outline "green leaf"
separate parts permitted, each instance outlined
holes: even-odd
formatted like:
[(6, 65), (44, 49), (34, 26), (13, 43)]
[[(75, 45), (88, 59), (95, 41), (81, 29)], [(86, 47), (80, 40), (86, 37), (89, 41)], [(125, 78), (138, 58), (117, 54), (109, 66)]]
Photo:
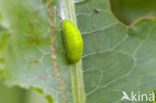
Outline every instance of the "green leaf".
[[(8, 26), (4, 26), (10, 31), (11, 35), (9, 38), (7, 45), (4, 45), (5, 52), (4, 54), (6, 65), (5, 63), (6, 71), (6, 84), (10, 86), (12, 86), (16, 85), (25, 88), (36, 88), (41, 91), (46, 97), (49, 101), (51, 103), (53, 102), (53, 98), (57, 103), (62, 103), (61, 94), (58, 82), (55, 71), (53, 67), (52, 57), (51, 52), (50, 29), (49, 20), (47, 10), (47, 6), (44, 2), (36, 0), (13, 0), (15, 1), (9, 0), (1, 0), (0, 3), (0, 11), (2, 15), (2, 20), (4, 20), (8, 21)], [(56, 40), (55, 44), (56, 48), (56, 56), (59, 70), (65, 91), (66, 100), (68, 103), (72, 103), (72, 96), (71, 87), (70, 72), (69, 65), (65, 57), (64, 47), (62, 41), (62, 36), (61, 32), (56, 31), (54, 39)], [(61, 29), (59, 25), (58, 29), (59, 30)]]
[[(156, 25), (156, 19), (154, 18), (138, 20), (134, 25), (128, 28), (121, 25), (113, 15), (110, 9), (110, 4), (108, 0), (90, 0), (76, 4), (76, 10), (78, 26), (83, 36), (84, 46), (83, 56), (82, 61), (83, 65), (84, 81), (87, 100), (87, 103), (117, 103), (121, 102), (122, 92), (123, 90), (129, 94), (131, 91), (145, 93), (150, 93), (155, 89), (156, 73), (155, 65), (156, 59), (156, 51), (155, 47), (156, 41), (155, 31)], [(61, 98), (61, 94), (59, 85), (53, 65), (52, 58), (54, 58), (51, 53), (50, 28), (46, 4), (45, 1), (31, 0), (0, 0), (0, 11), (2, 15), (3, 26), (7, 27), (7, 28), (10, 33), (9, 39), (3, 45), (5, 53), (3, 52), (5, 62), (6, 84), (10, 86), (17, 85), (24, 88), (35, 88), (45, 95), (48, 98), (49, 102), (63, 103)], [(55, 31), (56, 58), (59, 70), (65, 91), (65, 95), (67, 103), (73, 103), (72, 95), (72, 91), (70, 70), (70, 66), (67, 61), (65, 56), (65, 52), (62, 40), (61, 27), (61, 20), (57, 19), (57, 28)], [(57, 6), (57, 1), (56, 3), (50, 3)], [(59, 6), (55, 7), (59, 10)]]
[(0, 26), (0, 77), (5, 78), (5, 65), (4, 52), (4, 44), (5, 46), (9, 37), (9, 35), (8, 31), (3, 28)]
[(110, 9), (110, 4), (108, 0), (90, 0), (90, 1), (82, 3), (76, 5), (78, 23), (80, 30), (83, 34), (84, 46), (83, 66), (84, 74), (84, 80), (87, 99), (87, 103), (126, 103), (129, 101), (121, 101), (122, 91), (125, 91), (129, 96), (132, 90), (137, 94), (138, 92), (143, 93), (149, 94), (155, 89), (156, 85), (154, 82), (156, 81), (156, 64), (155, 66), (156, 58), (156, 50), (155, 46), (156, 42), (156, 19), (154, 18), (146, 19), (142, 19), (138, 20), (135, 24), (128, 28), (128, 29), (120, 24), (113, 15)]

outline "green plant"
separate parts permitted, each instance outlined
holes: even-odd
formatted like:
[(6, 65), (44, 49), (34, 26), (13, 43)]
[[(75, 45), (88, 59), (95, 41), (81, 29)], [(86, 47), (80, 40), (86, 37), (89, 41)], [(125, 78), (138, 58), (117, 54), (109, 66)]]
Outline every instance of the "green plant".
[[(131, 20), (127, 20), (127, 23), (132, 25), (126, 25), (117, 20), (111, 11), (110, 2), (107, 0), (87, 0), (74, 4), (72, 0), (62, 0), (62, 2), (58, 2), (58, 0), (52, 0), (50, 3), (53, 24), (49, 23), (48, 8), (45, 0), (0, 0), (0, 16), (1, 26), (6, 29), (0, 29), (0, 37), (5, 34), (7, 38), (0, 39), (0, 54), (1, 56), (0, 61), (3, 68), (0, 68), (0, 75), (4, 78), (5, 84), (9, 86), (19, 86), (26, 89), (33, 88), (39, 91), (48, 99), (49, 103), (57, 102), (58, 103), (63, 103), (62, 95), (58, 79), (61, 79), (63, 90), (64, 88), (64, 95), (67, 103), (121, 103), (122, 91), (130, 92), (131, 91), (145, 93), (150, 93), (156, 86), (155, 81), (156, 75), (156, 54), (155, 56), (156, 50), (155, 46), (156, 42), (156, 21), (155, 17), (143, 17), (134, 22)], [(79, 27), (83, 40), (83, 54), (81, 60), (75, 64), (70, 65), (67, 60), (62, 35), (62, 22), (59, 18), (60, 13), (62, 18), (63, 17), (71, 21)], [(55, 67), (56, 63), (61, 78), (58, 78)], [(51, 54), (53, 49), (51, 49), (52, 43), (55, 47), (55, 53)], [(51, 39), (50, 32), (53, 34), (54, 43)], [(53, 26), (53, 29), (49, 28)], [(50, 31), (54, 30), (54, 32)]]

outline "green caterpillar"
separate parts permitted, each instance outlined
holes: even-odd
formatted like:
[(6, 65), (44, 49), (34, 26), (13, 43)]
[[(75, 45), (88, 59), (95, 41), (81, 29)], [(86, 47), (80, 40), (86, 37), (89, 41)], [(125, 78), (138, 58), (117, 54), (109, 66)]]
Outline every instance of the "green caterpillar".
[(63, 38), (65, 46), (67, 58), (70, 64), (73, 64), (77, 62), (81, 59), (83, 46), (83, 42), (80, 32), (77, 27), (74, 23), (68, 20), (63, 20), (62, 27), (63, 25)]

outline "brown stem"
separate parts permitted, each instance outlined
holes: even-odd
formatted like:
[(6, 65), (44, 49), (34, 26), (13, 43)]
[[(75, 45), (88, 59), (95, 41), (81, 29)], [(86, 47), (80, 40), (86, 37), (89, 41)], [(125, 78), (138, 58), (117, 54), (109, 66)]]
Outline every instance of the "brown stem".
[[(52, 56), (56, 56), (55, 55), (55, 51), (54, 38), (54, 30), (52, 18), (52, 13), (50, 7), (50, 2), (51, 1), (47, 0), (48, 11), (49, 13), (49, 17), (51, 28), (51, 42)], [(62, 95), (63, 102), (66, 103), (64, 92), (63, 84), (62, 83), (60, 74), (58, 70), (58, 67), (56, 62), (56, 58), (54, 57), (53, 58), (54, 68), (56, 72), (57, 78), (59, 82), (60, 87)]]

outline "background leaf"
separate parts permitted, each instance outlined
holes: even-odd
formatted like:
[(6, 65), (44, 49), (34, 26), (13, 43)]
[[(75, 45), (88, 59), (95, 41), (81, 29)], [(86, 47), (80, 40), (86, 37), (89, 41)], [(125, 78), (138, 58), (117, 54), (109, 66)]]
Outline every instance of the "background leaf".
[(154, 0), (111, 0), (112, 10), (115, 15), (118, 19), (124, 23), (129, 25), (130, 24), (141, 17), (143, 17), (156, 16), (156, 1)]
[(5, 49), (4, 45), (8, 45), (6, 43), (9, 37), (9, 35), (8, 31), (1, 27), (0, 28), (0, 77), (4, 78), (5, 76), (5, 61), (3, 53), (4, 53), (4, 47)]
[[(27, 102), (24, 102), (25, 98), (25, 94), (26, 94), (25, 90), (17, 88), (17, 87), (10, 88), (6, 88), (4, 84), (0, 83), (0, 92), (1, 90), (0, 97), (0, 103), (22, 103), (20, 102), (25, 103)], [(2, 82), (1, 79), (0, 82)]]

